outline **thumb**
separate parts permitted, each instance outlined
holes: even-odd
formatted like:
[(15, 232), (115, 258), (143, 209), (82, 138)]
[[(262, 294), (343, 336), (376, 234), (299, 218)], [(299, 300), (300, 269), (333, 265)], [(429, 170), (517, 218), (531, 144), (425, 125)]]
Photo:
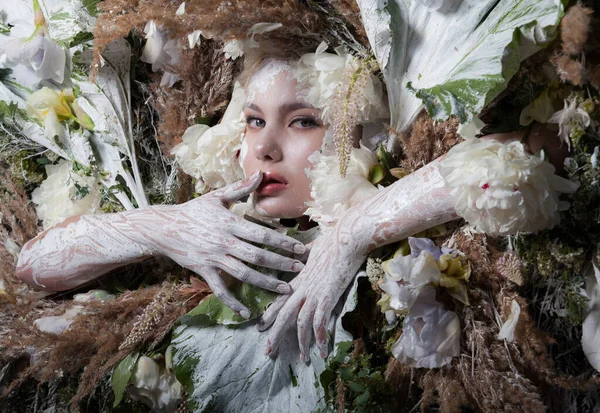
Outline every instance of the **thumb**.
[(231, 204), (244, 197), (250, 194), (256, 190), (262, 181), (263, 175), (261, 171), (254, 172), (254, 174), (247, 178), (234, 183), (226, 187), (223, 192), (221, 196), (221, 200), (226, 206), (230, 206)]

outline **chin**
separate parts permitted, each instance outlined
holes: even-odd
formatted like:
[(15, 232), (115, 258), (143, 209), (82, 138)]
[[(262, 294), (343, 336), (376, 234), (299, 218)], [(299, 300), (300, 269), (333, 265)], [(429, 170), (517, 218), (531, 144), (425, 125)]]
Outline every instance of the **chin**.
[(260, 215), (271, 218), (275, 218), (294, 219), (302, 216), (307, 209), (306, 205), (303, 203), (298, 206), (280, 199), (267, 198), (254, 202), (254, 208)]

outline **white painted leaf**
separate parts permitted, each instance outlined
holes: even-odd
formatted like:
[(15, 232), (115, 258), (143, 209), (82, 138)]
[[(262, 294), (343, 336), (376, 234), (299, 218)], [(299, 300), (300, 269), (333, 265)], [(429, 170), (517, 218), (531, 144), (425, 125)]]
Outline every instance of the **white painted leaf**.
[(582, 348), (588, 360), (594, 369), (600, 372), (600, 270), (594, 260), (590, 269), (587, 279), (587, 292), (589, 299), (589, 312), (584, 320), (582, 328)]
[[(300, 363), (296, 329), (290, 330), (281, 344), (277, 357), (273, 359), (264, 355), (268, 332), (261, 333), (256, 330), (254, 321), (234, 326), (215, 325), (211, 310), (206, 308), (208, 318), (200, 317), (196, 310), (195, 316), (183, 319), (187, 324), (180, 325), (175, 331), (172, 343), (176, 352), (173, 360), (177, 377), (187, 388), (189, 404), (194, 412), (221, 411), (231, 413), (264, 412), (311, 412), (324, 407), (324, 392), (320, 385), (319, 377), (325, 367), (314, 344), (310, 351), (310, 363)], [(334, 348), (338, 348), (339, 343), (353, 341), (352, 337), (341, 325), (342, 316), (356, 308), (358, 279), (366, 275), (363, 271), (356, 278), (334, 313), (338, 317), (336, 322), (333, 317), (331, 323)]]
[(88, 11), (80, 0), (41, 0), (40, 5), (46, 17), (49, 31), (53, 40), (67, 42), (74, 38), (77, 34), (85, 32), (92, 32), (95, 25), (96, 20)]
[(405, 0), (358, 0), (362, 18), (373, 49), (384, 75), (389, 95), (392, 128), (401, 131), (408, 127), (424, 105), (434, 119), (445, 119), (451, 115), (457, 115), (462, 122), (467, 122), (504, 89), (510, 79), (517, 71), (521, 61), (546, 45), (555, 37), (556, 29), (564, 10), (561, 0), (466, 0), (454, 2), (442, 10), (432, 11), (417, 1)]

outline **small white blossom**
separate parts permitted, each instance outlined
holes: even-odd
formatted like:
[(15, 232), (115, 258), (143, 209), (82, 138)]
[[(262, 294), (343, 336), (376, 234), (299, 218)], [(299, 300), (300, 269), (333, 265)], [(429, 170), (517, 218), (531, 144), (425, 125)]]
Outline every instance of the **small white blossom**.
[(492, 139), (477, 139), (460, 143), (451, 149), (440, 167), (440, 171), (451, 191), (457, 213), (478, 230), (490, 234), (503, 235), (514, 234), (518, 232), (531, 232), (552, 227), (560, 221), (559, 211), (568, 208), (568, 203), (559, 202), (559, 193), (573, 193), (577, 188), (576, 184), (554, 174), (555, 168), (549, 163), (527, 153), (522, 143), (515, 141), (505, 144)]
[(181, 3), (181, 4), (176, 11), (176, 13), (174, 13), (178, 16), (181, 16), (185, 14), (185, 1)]
[(391, 352), (397, 359), (409, 367), (426, 368), (438, 368), (450, 363), (453, 357), (459, 356), (460, 350), (460, 321), (455, 313), (444, 309), (441, 304), (436, 301), (435, 296), (436, 292), (434, 286), (426, 286), (421, 291), (417, 299), (404, 320), (402, 334), (399, 340), (393, 345)]
[(150, 407), (153, 412), (174, 412), (182, 397), (183, 391), (183, 387), (177, 380), (172, 371), (164, 366), (160, 366), (157, 362), (146, 356), (141, 356), (138, 360), (130, 381), (131, 386), (130, 393), (132, 399), (141, 401)]
[[(147, 41), (145, 45), (140, 59), (144, 62), (152, 64), (152, 70), (155, 72), (162, 70), (168, 65), (174, 65), (180, 62), (180, 52), (178, 44), (176, 40), (168, 38), (168, 32), (164, 30), (159, 29), (154, 21), (150, 20), (146, 25), (144, 29)], [(170, 87), (180, 78), (171, 72), (165, 72), (161, 80), (161, 86), (166, 86)]]
[(558, 135), (561, 141), (567, 143), (569, 150), (570, 150), (571, 139), (570, 138), (571, 133), (575, 128), (579, 128), (583, 130), (590, 125), (591, 119), (589, 115), (582, 107), (577, 105), (577, 98), (569, 99), (565, 99), (563, 109), (555, 113), (548, 119), (548, 123), (557, 123), (559, 126), (559, 131)]
[(201, 34), (202, 34), (201, 30), (196, 30), (194, 31), (188, 35), (188, 41), (190, 50), (196, 46), (201, 44)]
[[(48, 176), (39, 187), (32, 192), (32, 201), (37, 205), (36, 209), (38, 216), (43, 222), (43, 227), (47, 229), (71, 216), (101, 212), (100, 207), (102, 197), (98, 189), (98, 182), (96, 178), (87, 176), (83, 177), (72, 171), (70, 163), (62, 159), (57, 165), (46, 165), (46, 172)], [(81, 188), (87, 188), (88, 193), (84, 196), (77, 190), (76, 183)]]
[(311, 179), (311, 193), (312, 201), (305, 203), (309, 207), (305, 213), (310, 216), (312, 220), (326, 226), (331, 226), (353, 205), (371, 197), (379, 191), (368, 179), (370, 169), (377, 161), (375, 154), (365, 147), (352, 149), (346, 177), (342, 178), (339, 173), (339, 157), (335, 155), (324, 155), (317, 152), (308, 159), (313, 162), (314, 167), (305, 171)]
[(521, 309), (517, 301), (513, 299), (511, 303), (511, 311), (508, 318), (502, 326), (498, 335), (498, 339), (503, 340), (510, 342), (514, 341), (514, 332), (520, 315)]
[(243, 41), (237, 39), (233, 39), (224, 43), (223, 50), (224, 54), (227, 59), (235, 60), (240, 57), (244, 54), (243, 48), (244, 44)]

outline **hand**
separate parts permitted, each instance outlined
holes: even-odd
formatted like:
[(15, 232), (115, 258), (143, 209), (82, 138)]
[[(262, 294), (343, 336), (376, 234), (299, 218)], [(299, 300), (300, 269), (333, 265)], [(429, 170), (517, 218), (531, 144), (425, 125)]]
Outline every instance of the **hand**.
[[(148, 247), (155, 253), (166, 255), (182, 266), (195, 272), (204, 278), (217, 298), (244, 318), (250, 318), (250, 311), (229, 292), (219, 272), (221, 270), (242, 281), (262, 288), (284, 294), (291, 292), (291, 286), (273, 276), (263, 274), (248, 267), (241, 261), (276, 270), (298, 272), (305, 266), (298, 260), (286, 257), (250, 244), (249, 241), (299, 254), (305, 253), (306, 246), (292, 238), (239, 217), (228, 210), (230, 205), (253, 192), (259, 185), (262, 179), (262, 173), (258, 172), (248, 178), (180, 205), (148, 208), (153, 211), (154, 217), (150, 225), (146, 225), (146, 239), (150, 240)], [(158, 229), (162, 231), (159, 236), (153, 235)]]
[(257, 326), (262, 332), (272, 325), (265, 353), (268, 355), (275, 354), (287, 329), (297, 324), (297, 329), (301, 361), (309, 361), (308, 356), (313, 334), (314, 333), (321, 357), (325, 358), (328, 354), (328, 333), (327, 328), (333, 310), (343, 293), (350, 284), (367, 255), (367, 251), (361, 249), (358, 242), (352, 240), (344, 230), (348, 224), (344, 224), (323, 234), (315, 241), (305, 268), (290, 284), (294, 291), (292, 296), (279, 296), (262, 316)]

